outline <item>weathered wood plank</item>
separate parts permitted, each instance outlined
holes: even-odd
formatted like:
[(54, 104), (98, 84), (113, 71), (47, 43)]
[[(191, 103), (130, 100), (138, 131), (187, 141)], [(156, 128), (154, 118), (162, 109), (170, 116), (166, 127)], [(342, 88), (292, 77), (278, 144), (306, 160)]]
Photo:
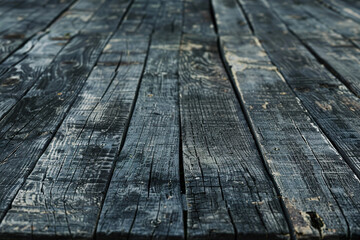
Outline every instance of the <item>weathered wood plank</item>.
[(242, 13), (237, 1), (235, 0), (215, 0), (211, 1), (216, 21), (217, 31), (219, 35), (229, 35), (233, 34), (233, 35), (237, 34), (241, 35), (246, 34), (251, 34), (251, 31), (243, 14)]
[[(0, 181), (1, 188), (0, 197), (0, 207), (1, 219), (8, 210), (13, 199), (27, 177), (34, 167), (36, 162), (50, 142), (83, 86), (90, 72), (93, 68), (101, 52), (112, 33), (108, 31), (108, 34), (96, 35), (97, 34), (85, 35), (76, 35), (71, 41), (55, 59), (53, 63), (40, 77), (40, 78), (30, 90), (0, 122), (0, 144), (4, 150), (1, 155), (2, 163), (0, 171), (2, 174)], [(1, 229), (2, 234), (6, 236), (7, 233), (13, 231), (17, 232), (16, 227), (12, 229), (6, 227)], [(60, 223), (59, 228), (63, 231), (69, 231), (66, 225)], [(59, 210), (60, 217), (66, 215), (65, 205), (64, 208)], [(122, 18), (121, 14), (114, 21), (118, 24)], [(86, 222), (83, 225), (79, 224), (77, 228), (87, 227)], [(30, 228), (30, 233), (35, 230)], [(21, 210), (17, 216), (21, 216)], [(40, 225), (46, 223), (43, 221)], [(119, 3), (123, 6), (123, 2)]]
[(188, 17), (184, 18), (183, 32), (189, 34), (194, 34), (215, 35), (214, 28), (214, 24), (212, 21), (211, 8), (210, 1), (206, 0), (184, 0), (184, 9), (185, 13)]
[(158, 15), (162, 6), (161, 2), (157, 2), (149, 1), (138, 0), (133, 3), (132, 7), (129, 12), (129, 13), (121, 27), (119, 33), (128, 35), (135, 34), (141, 34), (148, 35), (152, 33)]
[[(24, 1), (26, 0), (3, 0), (2, 2), (1, 0), (0, 7), (0, 16), (2, 16), (3, 16), (5, 12), (6, 13), (11, 12), (13, 8), (17, 7), (19, 5)], [(0, 18), (1, 20), (1, 17)]]
[(26, 93), (34, 84), (45, 70), (50, 65), (56, 54), (62, 50), (67, 41), (59, 40), (55, 41), (51, 41), (46, 34), (44, 35), (37, 36), (32, 39), (22, 48), (16, 52), (4, 62), (0, 66), (1, 71), (0, 76), (0, 119), (3, 118)]
[[(80, 29), (76, 29), (79, 25), (74, 24), (65, 17), (61, 17), (58, 22), (51, 26), (48, 32), (33, 38), (23, 47), (17, 51), (0, 66), (0, 83), (2, 87), (0, 91), (2, 93), (0, 96), (0, 120), (13, 107), (35, 83), (45, 70), (51, 63), (54, 57), (60, 52), (63, 47), (69, 40), (70, 36), (74, 36), (79, 33)], [(101, 13), (96, 13), (100, 6), (98, 6), (93, 11), (96, 15), (90, 19), (82, 29), (90, 34), (90, 30), (95, 23), (93, 18)], [(63, 37), (61, 33), (56, 39), (51, 33), (58, 31), (58, 24), (69, 33), (68, 37)], [(84, 15), (80, 14), (78, 15), (74, 15), (71, 19), (76, 22), (78, 22), (77, 18), (82, 19)], [(124, 7), (124, 3), (123, 1), (116, 7), (122, 9), (123, 13), (127, 6)], [(118, 18), (117, 21), (113, 21), (112, 26), (113, 27), (117, 25), (120, 18)], [(113, 1), (108, 1), (102, 5), (106, 6)]]
[[(282, 77), (263, 52), (256, 39), (249, 37), (222, 37), (222, 45), (226, 62), (231, 68), (232, 74), (254, 131), (265, 161), (278, 186), (294, 228), (296, 236), (301, 239), (346, 237), (348, 233), (346, 221), (350, 222), (351, 229), (354, 235), (358, 234), (360, 221), (359, 217), (360, 209), (358, 204), (360, 199), (354, 196), (360, 189), (360, 181), (354, 174), (321, 132)], [(251, 57), (253, 53), (259, 56), (263, 55), (262, 60), (254, 61)]]
[[(263, 32), (264, 27), (263, 23), (267, 20), (262, 20), (258, 17), (257, 19), (253, 18), (253, 24), (257, 26), (257, 21), (261, 21), (261, 30), (257, 34), (262, 42), (271, 59), (279, 68), (285, 78), (319, 125), (358, 176), (360, 176), (360, 152), (359, 148), (360, 136), (360, 124), (357, 120), (360, 116), (360, 100), (344, 87), (340, 81), (330, 74), (326, 70), (302, 45), (293, 35), (286, 33), (286, 27), (283, 25), (277, 30), (272, 26), (268, 25), (271, 30), (278, 31), (276, 37)], [(264, 9), (272, 20), (266, 21), (281, 21), (271, 14), (268, 10)]]
[(73, 0), (66, 0), (64, 1), (55, 1), (57, 2), (46, 1), (42, 4), (33, 2), (31, 3), (23, 2), (20, 6), (9, 13), (10, 17), (6, 19), (1, 18), (0, 36), (1, 42), (5, 44), (0, 49), (0, 62), (7, 58), (10, 54), (25, 42), (29, 40), (34, 34), (45, 29), (63, 12), (75, 1)]
[[(142, 79), (138, 97), (124, 146), (117, 162), (104, 205), (99, 223), (97, 237), (101, 239), (146, 239), (150, 238), (163, 239), (184, 239), (184, 232), (179, 177), (179, 135), (177, 62), (179, 48), (182, 19), (182, 7), (180, 1), (156, 3), (144, 2), (135, 2), (119, 33), (130, 35), (134, 38), (142, 37), (137, 34), (155, 32), (152, 37), (150, 50), (147, 59), (146, 68)], [(118, 45), (110, 41), (111, 45), (107, 52), (116, 51)], [(113, 209), (120, 209), (114, 213)]]
[(54, 64), (41, 76), (39, 80), (30, 90), (0, 122), (0, 145), (3, 150), (1, 154), (1, 158), (2, 164), (0, 170), (1, 174), (0, 183), (1, 187), (0, 207), (1, 217), (5, 213), (12, 199), (21, 185), (24, 179), (32, 168), (45, 147), (58, 127), (63, 118), (86, 79), (87, 74), (92, 68), (95, 63), (99, 50), (104, 43), (103, 39), (96, 37), (80, 36), (75, 38), (65, 47), (63, 52), (56, 58)]
[[(351, 195), (357, 191), (358, 179), (348, 168), (343, 167), (344, 160), (358, 173), (359, 166), (355, 156), (358, 156), (359, 147), (357, 147), (359, 140), (356, 140), (358, 132), (359, 126), (357, 122), (359, 110), (359, 100), (350, 92), (315, 59), (301, 44), (295, 37), (287, 32), (286, 28), (276, 16), (269, 9), (267, 4), (262, 1), (254, 1), (240, 0), (256, 33), (269, 56), (272, 62), (274, 62), (284, 76), (287, 82), (317, 123), (340, 151), (345, 158), (341, 159), (330, 145), (330, 150), (325, 151), (326, 148), (321, 148), (321, 144), (312, 144), (313, 140), (307, 142), (315, 149), (313, 153), (318, 161), (326, 166), (325, 171), (334, 167), (334, 169), (327, 172), (325, 180), (328, 182), (331, 192), (344, 215), (349, 227), (349, 232), (345, 229), (344, 225), (339, 225), (340, 232), (332, 234), (346, 235), (348, 234), (355, 237), (359, 235), (359, 214), (353, 215), (358, 208), (359, 201)], [(335, 187), (333, 181), (339, 186)], [(355, 135), (355, 141), (351, 138)], [(312, 136), (309, 134), (309, 140)], [(257, 3), (258, 7), (254, 8)], [(343, 197), (348, 195), (349, 198)], [(320, 157), (316, 154), (320, 153)], [(327, 234), (331, 235), (331, 231)]]
[(287, 26), (305, 45), (309, 47), (316, 56), (323, 61), (325, 65), (333, 71), (339, 78), (356, 96), (360, 97), (360, 82), (358, 78), (360, 74), (359, 63), (360, 65), (360, 49), (356, 48), (352, 43), (330, 29), (325, 25), (313, 18), (291, 1), (284, 2), (285, 1), (271, 1), (271, 8)]
[[(325, 25), (348, 39), (353, 40), (360, 39), (360, 24), (333, 11), (320, 4), (316, 1), (307, 0), (301, 2), (302, 4), (298, 6), (303, 9), (314, 18), (321, 22)], [(360, 49), (360, 45), (356, 45), (359, 47)]]
[[(118, 153), (130, 113), (146, 55), (148, 40), (144, 37), (140, 39), (120, 38), (112, 39), (122, 43), (121, 52), (103, 62), (102, 56), (90, 75), (71, 109), (44, 153), (39, 160), (12, 203), (11, 209), (7, 213), (0, 227), (4, 235), (21, 238), (29, 236), (38, 237), (55, 237), (63, 239), (92, 239), (109, 179), (111, 174), (115, 158)], [(135, 41), (137, 45), (129, 45), (133, 48), (127, 48), (129, 41)], [(22, 229), (19, 233), (18, 229)]]
[(277, 197), (276, 191), (265, 169), (246, 121), (221, 61), (217, 47), (216, 37), (192, 35), (184, 35), (181, 46), (180, 69), (180, 89), (181, 97), (180, 101), (182, 132), (182, 143), (186, 192), (188, 213), (187, 224), (188, 239), (229, 239), (233, 238), (246, 239), (263, 239), (267, 236), (276, 239), (289, 239), (287, 224)]
[(320, 2), (334, 11), (335, 11), (346, 17), (353, 19), (355, 21), (360, 22), (360, 9), (357, 9), (353, 7), (353, 5), (343, 1), (339, 0), (317, 0)]
[(179, 135), (178, 88), (177, 65), (180, 40), (180, 32), (159, 32), (155, 30), (152, 39), (145, 70), (141, 83), (139, 94), (130, 124), (124, 146), (118, 159), (105, 201), (98, 228), (98, 239), (184, 239), (184, 232), (182, 209), (182, 199), (180, 190), (179, 163)]

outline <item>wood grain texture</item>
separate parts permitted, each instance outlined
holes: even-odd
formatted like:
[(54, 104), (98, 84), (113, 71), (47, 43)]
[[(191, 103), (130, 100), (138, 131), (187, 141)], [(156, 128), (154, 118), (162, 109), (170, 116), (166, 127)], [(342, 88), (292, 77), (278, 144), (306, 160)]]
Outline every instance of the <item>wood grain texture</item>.
[(0, 122), (1, 129), (0, 134), (1, 139), (0, 144), (3, 150), (1, 154), (2, 165), (0, 170), (1, 174), (0, 185), (2, 186), (1, 191), (1, 217), (6, 212), (11, 200), (32, 168), (51, 138), (81, 88), (93, 66), (99, 53), (98, 49), (104, 44), (104, 40), (100, 38), (85, 36), (80, 36), (75, 38), (64, 48), (64, 52), (55, 59), (55, 64), (44, 73), (36, 84), (29, 91)]
[(206, 0), (184, 0), (184, 9), (186, 17), (184, 19), (183, 32), (188, 34), (211, 35), (209, 36), (215, 35), (215, 27), (212, 21), (211, 6), (210, 1)]
[(360, 82), (358, 78), (360, 71), (359, 67), (360, 61), (360, 49), (354, 46), (353, 43), (344, 38), (314, 18), (313, 18), (302, 9), (300, 8), (291, 1), (284, 2), (275, 0), (270, 3), (271, 8), (287, 26), (315, 55), (319, 59), (330, 69), (335, 73), (338, 77), (356, 96), (360, 97)]
[(0, 49), (0, 62), (7, 58), (11, 53), (28, 40), (36, 33), (45, 29), (63, 12), (74, 2), (74, 0), (54, 1), (50, 1), (48, 0), (41, 3), (32, 1), (25, 1), (17, 6), (7, 14), (0, 16), (1, 23), (0, 30), (0, 41), (3, 43)]
[[(135, 40), (127, 38), (117, 38), (123, 45), (121, 52), (105, 62), (100, 59), (97, 65), (92, 71), (76, 100), (48, 147), (39, 160), (12, 203), (11, 208), (6, 215), (0, 226), (0, 230), (5, 235), (22, 238), (30, 235), (36, 238), (45, 238), (52, 235), (62, 239), (92, 239), (111, 172), (114, 161), (117, 156), (130, 113), (144, 63), (148, 43), (146, 38), (137, 41), (133, 49), (127, 47), (127, 42)], [(17, 229), (22, 229), (21, 233)]]
[[(295, 93), (321, 128), (336, 146), (340, 151), (344, 158), (336, 157), (329, 153), (324, 152), (324, 155), (316, 156), (316, 159), (328, 158), (340, 163), (345, 160), (356, 173), (358, 173), (358, 165), (357, 160), (353, 157), (358, 155), (357, 141), (352, 140), (353, 132), (357, 132), (358, 127), (357, 120), (358, 99), (350, 92), (320, 64), (317, 61), (301, 44), (297, 39), (286, 31), (286, 27), (281, 22), (267, 7), (263, 1), (252, 1), (240, 0), (255, 30), (255, 32), (270, 57), (271, 61), (275, 63)], [(347, 175), (343, 176), (344, 172), (335, 168), (335, 173), (327, 177), (327, 181), (331, 181), (330, 189), (342, 211), (349, 225), (349, 234), (356, 237), (359, 233), (359, 220), (351, 206), (358, 206), (358, 200), (354, 200), (351, 194), (357, 187), (358, 178), (347, 168)], [(333, 189), (333, 182), (334, 178), (338, 178), (337, 182), (342, 186), (344, 193), (339, 194), (340, 187)], [(319, 147), (318, 152), (324, 151), (325, 148)], [(340, 234), (348, 234), (343, 228)], [(262, 7), (254, 9), (256, 3)], [(350, 195), (349, 199), (345, 198), (346, 192)], [(330, 167), (339, 163), (326, 164)], [(352, 151), (347, 149), (352, 147)], [(352, 203), (347, 200), (351, 199)]]
[[(269, 56), (279, 69), (296, 94), (301, 100), (310, 113), (335, 146), (358, 176), (360, 176), (359, 141), (360, 143), (360, 126), (358, 122), (360, 102), (343, 84), (327, 71), (292, 34), (286, 32), (286, 26), (282, 24), (278, 18), (268, 9), (264, 8), (264, 10), (271, 19), (266, 21), (271, 22), (278, 21), (280, 26), (277, 30), (272, 24), (267, 26), (272, 31), (277, 31), (277, 37), (273, 36), (265, 31), (263, 24), (266, 20), (259, 18), (253, 18), (252, 23), (257, 31), (259, 20), (261, 28), (260, 32), (256, 32)], [(253, 13), (249, 14), (250, 19)]]
[(28, 91), (50, 65), (54, 58), (63, 48), (67, 42), (62, 40), (50, 41), (47, 35), (42, 34), (33, 38), (22, 48), (17, 51), (4, 62), (0, 66), (1, 71), (0, 76), (0, 118), (3, 118)]
[(217, 29), (217, 33), (220, 35), (238, 35), (251, 34), (251, 31), (247, 22), (244, 15), (243, 15), (239, 6), (237, 0), (211, 0), (213, 12), (215, 16)]
[[(87, 20), (86, 24), (81, 25), (77, 24), (79, 21), (83, 21), (84, 16), (90, 12), (88, 11), (82, 14), (72, 15), (71, 12), (66, 12), (65, 16), (60, 17), (58, 21), (52, 25), (46, 33), (42, 33), (35, 36), (5, 61), (0, 67), (0, 80), (2, 88), (0, 89), (1, 93), (0, 98), (0, 119), (14, 106), (35, 83), (44, 72), (50, 65), (56, 55), (60, 52), (70, 39), (80, 32), (79, 27), (83, 27), (82, 30), (86, 31), (90, 34), (90, 30), (96, 23), (96, 19), (91, 18)], [(122, 17), (115, 19), (111, 25), (117, 25), (121, 18)], [(121, 9), (125, 6), (122, 2), (116, 7)], [(100, 6), (94, 9), (93, 13), (102, 14), (97, 12)], [(108, 1), (103, 4), (109, 4), (113, 1)], [(68, 15), (71, 15), (71, 21), (69, 21)], [(67, 32), (64, 37), (64, 31)], [(58, 35), (51, 34), (55, 32)], [(60, 27), (63, 31), (59, 31)]]
[[(150, 238), (159, 239), (184, 239), (184, 231), (182, 209), (182, 198), (180, 193), (179, 162), (179, 137), (177, 64), (182, 20), (182, 6), (180, 1), (162, 2), (148, 1), (150, 2), (135, 2), (118, 33), (129, 35), (132, 39), (143, 38), (148, 34), (152, 36), (151, 44), (134, 111), (128, 131), (125, 143), (118, 158), (100, 218), (97, 234), (98, 239), (146, 239)], [(116, 51), (119, 45), (110, 41), (108, 52)], [(117, 208), (121, 211), (112, 211)]]
[[(318, 128), (307, 112), (302, 106), (297, 98), (266, 55), (256, 39), (251, 37), (236, 37), (222, 37), (223, 53), (228, 65), (231, 69), (237, 88), (239, 92), (266, 163), (280, 190), (281, 195), (286, 207), (298, 239), (325, 238), (342, 238), (347, 236), (347, 222), (349, 222), (352, 233), (357, 236), (359, 229), (359, 213), (358, 200), (355, 193), (360, 190), (360, 182), (347, 165)], [(253, 54), (264, 57), (258, 60), (250, 58)]]
[(274, 188), (261, 160), (253, 139), (220, 58), (215, 37), (192, 35), (184, 35), (181, 46), (180, 67), (180, 89), (181, 97), (180, 101), (182, 132), (182, 143), (185, 181), (187, 202), (187, 227), (188, 239), (228, 239), (232, 238), (247, 239), (263, 239), (267, 236), (276, 239), (289, 239), (286, 221), (284, 216)]
[(346, 17), (349, 18), (353, 19), (355, 21), (360, 22), (360, 9), (354, 8), (353, 5), (355, 4), (349, 4), (348, 2), (340, 0), (317, 0), (332, 10), (337, 12)]
[(360, 38), (360, 24), (353, 20), (345, 17), (339, 14), (320, 4), (316, 1), (310, 1), (306, 0), (301, 2), (299, 6), (303, 9), (314, 18), (321, 22), (328, 27), (338, 33), (350, 40), (355, 40)]
[(98, 239), (184, 239), (182, 200), (180, 189), (179, 164), (179, 135), (178, 86), (177, 65), (180, 41), (180, 32), (165, 32), (156, 30), (152, 37), (151, 44), (147, 59), (146, 67), (141, 82), (139, 93), (124, 145), (118, 158), (100, 218), (97, 235)]
[[(0, 183), (3, 187), (1, 193), (1, 218), (8, 211), (11, 202), (27, 177), (34, 167), (36, 162), (45, 150), (72, 105), (99, 57), (101, 52), (112, 33), (109, 32), (106, 34), (77, 35), (54, 60), (51, 66), (47, 68), (36, 83), (16, 105), (10, 111), (0, 122), (1, 128), (1, 137), (0, 143), (4, 150), (1, 157), (2, 163), (0, 172), (3, 173)], [(19, 232), (16, 228), (1, 228), (2, 236), (6, 236), (10, 232)], [(14, 218), (22, 218), (21, 210)], [(121, 22), (122, 16), (121, 13), (117, 19), (117, 23)], [(29, 228), (30, 233), (35, 229)], [(63, 228), (63, 232), (68, 230)], [(20, 234), (20, 238), (25, 237)], [(83, 227), (80, 223), (79, 228)]]

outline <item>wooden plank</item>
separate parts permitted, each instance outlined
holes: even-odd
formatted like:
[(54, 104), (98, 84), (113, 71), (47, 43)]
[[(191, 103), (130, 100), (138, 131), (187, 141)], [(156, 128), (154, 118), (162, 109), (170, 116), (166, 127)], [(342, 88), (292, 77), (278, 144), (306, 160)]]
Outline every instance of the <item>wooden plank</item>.
[(86, 79), (86, 76), (94, 64), (99, 51), (98, 49), (104, 44), (104, 40), (96, 37), (82, 36), (75, 38), (65, 47), (63, 52), (56, 58), (54, 63), (40, 78), (40, 79), (30, 90), (0, 122), (0, 145), (3, 150), (1, 154), (2, 159), (0, 185), (2, 186), (0, 194), (2, 201), (0, 202), (1, 216), (5, 213), (13, 197), (21, 185), (24, 177), (28, 175), (29, 172), (56, 130), (73, 101)]
[(132, 0), (106, 0), (100, 7), (94, 14), (95, 15), (91, 18), (91, 22), (87, 24), (85, 28), (81, 29), (81, 34), (102, 34), (106, 35), (110, 33), (114, 33), (119, 26), (120, 19), (122, 20), (123, 17), (125, 17), (125, 14), (128, 9), (129, 5), (134, 1)]
[[(144, 2), (134, 4), (119, 33), (130, 35), (134, 38), (142, 37), (137, 34), (144, 32), (149, 34), (153, 31), (150, 50), (148, 54), (145, 72), (142, 79), (138, 97), (124, 146), (117, 162), (100, 218), (98, 229), (97, 238), (102, 239), (146, 239), (150, 238), (163, 239), (169, 238), (174, 239), (184, 239), (184, 232), (179, 177), (179, 138), (177, 62), (180, 39), (180, 33), (182, 21), (182, 8), (180, 0), (158, 4), (151, 4)], [(106, 51), (116, 51), (117, 43), (111, 43), (111, 48)], [(113, 209), (120, 209), (114, 213)]]
[[(2, 218), (9, 208), (12, 200), (33, 168), (59, 127), (65, 116), (75, 100), (77, 95), (82, 88), (90, 72), (94, 66), (101, 52), (112, 33), (110, 31), (107, 35), (76, 35), (71, 41), (55, 59), (51, 66), (47, 68), (36, 83), (26, 94), (9, 112), (0, 122), (0, 145), (3, 150), (0, 157), (2, 164), (0, 168), (1, 175), (0, 182), (1, 189), (0, 196), (0, 216)], [(115, 22), (120, 23), (122, 15), (119, 15)], [(6, 232), (6, 228), (2, 230)]]
[[(353, 40), (359, 39), (360, 35), (360, 24), (333, 11), (329, 9), (315, 1), (302, 1), (302, 5), (298, 5), (314, 18), (321, 22), (336, 32), (340, 34), (348, 39)], [(360, 47), (360, 45), (356, 46)]]
[(119, 33), (128, 35), (133, 34), (143, 34), (148, 35), (152, 33), (158, 15), (160, 11), (161, 6), (161, 2), (143, 1), (139, 0), (134, 2), (132, 7), (130, 10), (125, 22), (120, 28)]
[(237, 1), (235, 0), (214, 0), (211, 1), (216, 21), (217, 31), (219, 35), (242, 34), (251, 34), (251, 31), (243, 14), (242, 13)]
[(0, 62), (7, 58), (10, 54), (25, 42), (29, 40), (34, 34), (45, 29), (63, 12), (75, 1), (73, 0), (67, 0), (59, 2), (53, 3), (51, 1), (42, 5), (38, 3), (32, 3), (29, 8), (29, 3), (25, 2), (18, 7), (16, 12), (12, 11), (10, 17), (8, 21), (3, 19), (1, 20), (2, 22), (0, 29), (0, 36), (1, 40), (5, 45), (0, 50)]
[[(70, 22), (66, 14), (58, 20), (58, 22), (51, 26), (48, 32), (33, 38), (23, 47), (17, 51), (0, 66), (0, 84), (2, 84), (0, 99), (0, 120), (12, 108), (35, 83), (45, 70), (51, 63), (54, 57), (60, 52), (63, 47), (69, 40), (71, 36), (75, 36), (81, 30), (76, 27), (81, 27), (89, 33), (87, 34), (91, 34), (90, 30), (96, 22), (92, 21), (94, 17), (102, 12), (96, 13), (100, 6), (92, 11), (96, 14), (96, 15), (82, 25), (75, 24), (71, 21), (78, 22), (77, 18), (82, 19), (83, 22), (83, 18), (88, 12), (82, 13), (77, 15), (73, 15)], [(120, 8), (124, 12), (126, 8), (124, 1), (121, 1), (117, 7)], [(59, 29), (59, 24), (69, 35), (64, 37)], [(116, 26), (121, 18), (117, 18), (118, 21), (113, 21), (111, 24), (112, 27)], [(55, 37), (52, 33), (57, 31), (61, 34)], [(102, 5), (105, 6), (114, 1), (108, 1)]]
[(184, 11), (188, 17), (184, 18), (183, 32), (189, 34), (194, 34), (215, 35), (215, 27), (212, 21), (211, 8), (210, 1), (206, 0), (184, 0)]
[(57, 53), (61, 51), (64, 46), (67, 42), (63, 40), (51, 41), (46, 34), (44, 35), (36, 36), (31, 40), (22, 48), (1, 64), (0, 83), (1, 86), (0, 91), (0, 119), (4, 117), (14, 106), (27, 92), (49, 66)]
[(256, 147), (254, 140), (232, 88), (231, 84), (221, 61), (217, 47), (216, 37), (193, 35), (184, 35), (181, 46), (180, 69), (180, 100), (183, 156), (187, 204), (187, 227), (188, 239), (229, 239), (233, 238), (246, 239), (263, 239), (267, 236), (276, 239), (286, 239), (290, 238), (285, 218), (278, 200), (275, 188), (266, 171)]
[[(92, 239), (96, 226), (102, 203), (112, 171), (115, 158), (117, 156), (131, 110), (144, 63), (148, 41), (146, 37), (136, 40), (125, 37), (113, 39), (122, 43), (121, 53), (117, 54), (103, 62), (104, 53), (91, 73), (75, 102), (46, 150), (39, 160), (12, 203), (11, 208), (7, 213), (0, 227), (4, 236), (23, 238), (30, 236), (37, 238), (55, 237), (63, 239)], [(127, 48), (128, 41), (135, 41), (137, 45), (129, 45), (133, 48)]]
[[(296, 237), (300, 239), (323, 238), (341, 238), (347, 236), (347, 220), (355, 237), (359, 232), (359, 215), (358, 200), (354, 195), (360, 188), (360, 182), (347, 165), (321, 132), (277, 70), (271, 63), (258, 45), (257, 39), (246, 37), (235, 37), (222, 37), (222, 46), (227, 63), (231, 68), (232, 74), (254, 131), (265, 161), (279, 188), (282, 197), (295, 230)], [(250, 57), (255, 53), (256, 48), (258, 56), (263, 55), (263, 60), (255, 61)], [(252, 52), (247, 50), (253, 48)]]
[(0, 16), (3, 16), (4, 13), (9, 13), (7, 12), (13, 11), (11, 10), (21, 4), (21, 3), (26, 0), (3, 0), (2, 2), (1, 0), (0, 7)]
[(360, 49), (357, 48), (349, 41), (333, 31), (323, 24), (310, 16), (302, 9), (298, 7), (291, 1), (284, 2), (275, 0), (271, 2), (272, 9), (287, 26), (305, 45), (309, 47), (314, 54), (318, 58), (330, 69), (335, 73), (338, 77), (356, 96), (360, 97), (360, 82), (358, 79), (360, 72), (358, 65), (360, 64)]
[[(358, 174), (358, 164), (355, 156), (358, 156), (358, 142), (357, 137), (359, 126), (357, 122), (359, 110), (359, 99), (346, 89), (342, 85), (338, 80), (328, 73), (301, 44), (296, 38), (287, 32), (285, 26), (281, 24), (280, 20), (267, 8), (263, 1), (254, 1), (240, 0), (255, 31), (271, 60), (279, 69), (294, 92), (308, 110), (317, 123), (336, 146), (345, 158), (343, 160), (336, 152), (326, 151), (316, 144), (308, 142), (310, 146), (314, 145), (315, 151), (324, 152), (320, 159), (317, 155), (316, 160), (324, 163), (327, 168), (336, 166), (334, 170), (327, 175), (326, 180), (330, 182), (329, 187), (346, 219), (349, 229), (348, 233), (342, 224), (339, 227), (341, 231), (336, 234), (343, 235), (347, 234), (354, 236), (359, 236), (359, 222), (356, 204), (359, 201), (354, 199), (352, 195), (357, 187), (358, 179), (349, 168), (341, 167), (344, 160), (348, 163), (353, 170)], [(334, 187), (333, 181), (337, 181), (337, 184), (342, 187)], [(253, 8), (254, 4), (258, 4), (260, 8)], [(350, 195), (349, 199), (345, 199), (346, 194)], [(265, 30), (271, 29), (271, 34)], [(354, 141), (351, 136), (355, 136)], [(335, 169), (340, 164), (339, 169)], [(276, 22), (275, 26), (271, 23)], [(355, 151), (348, 150), (349, 148)]]
[(179, 135), (178, 87), (177, 66), (180, 37), (180, 32), (164, 32), (155, 30), (152, 39), (145, 70), (141, 83), (139, 94), (130, 124), (124, 146), (118, 159), (100, 218), (97, 236), (98, 239), (184, 239), (182, 200), (180, 188), (179, 165)]
[[(344, 87), (340, 81), (332, 76), (302, 45), (293, 35), (284, 33), (284, 25), (280, 28), (276, 37), (261, 32), (265, 26), (261, 25), (262, 30), (258, 35), (273, 62), (278, 66), (285, 78), (319, 125), (357, 175), (360, 176), (360, 151), (358, 146), (360, 141), (360, 125), (357, 120), (360, 115), (360, 100)], [(271, 15), (270, 11), (265, 9), (268, 13), (273, 19), (268, 21), (280, 21), (275, 15)], [(256, 21), (259, 21), (254, 18), (254, 25), (257, 25)], [(273, 26), (267, 26), (274, 31)], [(265, 20), (260, 20), (262, 25)]]
[(343, 1), (339, 0), (317, 0), (320, 2), (334, 11), (335, 11), (346, 17), (353, 19), (355, 21), (360, 22), (360, 9), (357, 9), (353, 7), (353, 5)]

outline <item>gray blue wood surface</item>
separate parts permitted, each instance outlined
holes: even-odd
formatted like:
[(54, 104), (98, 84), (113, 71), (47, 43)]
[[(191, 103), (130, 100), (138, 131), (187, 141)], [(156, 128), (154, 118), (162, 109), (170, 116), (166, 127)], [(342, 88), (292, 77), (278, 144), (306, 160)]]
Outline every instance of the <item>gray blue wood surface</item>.
[(354, 0), (46, 0), (0, 0), (0, 240), (75, 239), (87, 240), (154, 239), (360, 239), (360, 3)]

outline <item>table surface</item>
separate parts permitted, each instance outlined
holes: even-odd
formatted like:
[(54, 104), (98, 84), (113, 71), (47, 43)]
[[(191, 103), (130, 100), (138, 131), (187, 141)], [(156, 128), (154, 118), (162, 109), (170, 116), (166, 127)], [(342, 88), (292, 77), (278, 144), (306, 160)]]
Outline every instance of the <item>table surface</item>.
[(43, 0), (0, 0), (0, 239), (316, 239), (360, 239), (360, 2), (352, 0)]

